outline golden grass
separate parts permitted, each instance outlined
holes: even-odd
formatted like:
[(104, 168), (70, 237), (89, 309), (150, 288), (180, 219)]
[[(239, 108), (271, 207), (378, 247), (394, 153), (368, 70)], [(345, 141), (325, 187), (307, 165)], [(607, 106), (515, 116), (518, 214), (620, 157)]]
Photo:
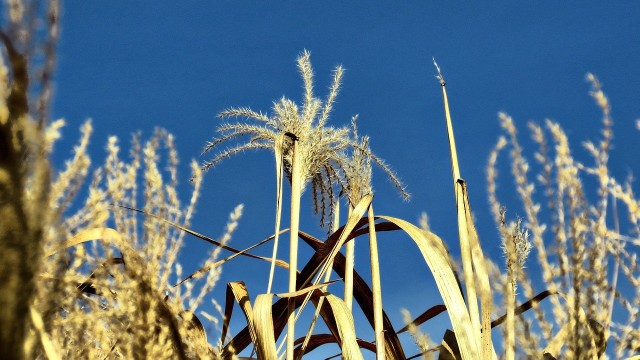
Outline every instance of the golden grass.
[[(529, 180), (531, 166), (518, 139), (515, 121), (505, 113), (498, 116), (504, 130), (489, 158), (487, 177), (491, 209), (498, 225), (505, 259), (503, 270), (484, 255), (472, 217), (466, 181), (462, 180), (445, 80), (436, 64), (443, 95), (459, 234), (463, 282), (445, 241), (429, 230), (425, 217), (420, 227), (397, 217), (374, 214), (370, 163), (378, 164), (404, 197), (409, 197), (396, 175), (369, 149), (369, 139), (358, 135), (355, 116), (350, 129), (327, 126), (345, 71), (336, 67), (327, 98), (322, 101), (314, 96), (310, 54), (305, 51), (296, 60), (305, 88), (301, 107), (286, 97), (274, 103), (272, 116), (244, 108), (231, 108), (221, 113), (220, 118), (242, 117), (259, 123), (224, 123), (219, 129), (219, 137), (206, 146), (205, 152), (235, 142), (204, 165), (204, 170), (245, 149), (268, 149), (275, 153), (277, 181), (274, 234), (241, 251), (228, 245), (242, 213), (242, 205), (232, 211), (222, 235), (215, 239), (189, 229), (200, 189), (203, 171), (193, 162), (191, 196), (178, 195), (178, 157), (172, 135), (158, 129), (144, 142), (139, 134), (133, 136), (128, 160), (122, 159), (118, 138), (109, 138), (105, 163), (92, 169), (89, 153), (91, 122), (84, 123), (74, 154), (61, 171), (53, 171), (48, 160), (65, 122), (47, 121), (51, 73), (54, 62), (58, 4), (52, 1), (47, 13), (48, 32), (42, 43), (24, 44), (15, 34), (33, 24), (14, 7), (0, 34), (4, 50), (0, 58), (0, 193), (5, 200), (0, 205), (0, 274), (4, 282), (0, 298), (0, 349), (11, 358), (181, 358), (235, 358), (251, 346), (259, 359), (299, 359), (326, 344), (339, 344), (344, 359), (363, 359), (363, 350), (376, 354), (376, 359), (432, 358), (436, 350), (442, 359), (549, 358), (605, 359), (609, 356), (633, 358), (640, 351), (639, 308), (640, 269), (637, 264), (639, 204), (631, 183), (614, 179), (607, 167), (613, 137), (610, 105), (596, 77), (589, 74), (593, 98), (604, 116), (601, 140), (583, 144), (594, 164), (577, 161), (561, 126), (553, 121), (529, 125), (535, 145), (536, 181)], [(378, 246), (386, 231), (400, 231), (415, 243), (434, 279), (443, 303), (431, 306), (416, 318), (405, 315), (407, 325), (396, 330), (383, 308), (383, 291)], [(252, 302), (249, 289), (241, 282), (228, 282), (224, 307), (211, 300), (219, 315), (199, 310), (220, 278), (222, 265), (240, 256), (271, 263), (265, 293), (259, 293)], [(510, 147), (511, 174), (525, 217), (507, 220), (515, 205), (500, 203), (497, 192), (499, 155)], [(310, 185), (316, 211), (332, 231), (322, 240), (299, 229), (301, 194)], [(177, 260), (186, 235), (212, 244), (211, 254), (199, 270), (185, 275)], [(356, 238), (369, 235), (370, 284), (352, 266)], [(451, 327), (436, 346), (429, 342), (440, 334), (422, 335), (419, 326), (446, 311)], [(286, 175), (292, 187), (290, 229), (280, 230), (283, 180)], [(358, 339), (353, 315), (359, 308), (372, 328), (375, 339)], [(289, 270), (288, 293), (272, 294), (275, 266)], [(22, 52), (26, 46), (44, 46), (49, 57), (44, 65), (32, 63)], [(315, 307), (315, 315), (303, 336), (296, 330), (301, 312), (309, 303)], [(279, 235), (289, 231), (289, 262), (277, 259)], [(234, 307), (239, 306), (247, 325), (240, 332), (229, 333)], [(408, 331), (414, 337), (420, 352), (410, 357), (399, 338)], [(298, 240), (314, 251), (310, 259), (298, 266)], [(542, 273), (538, 280), (524, 266), (530, 250)], [(275, 241), (270, 259), (249, 252), (270, 241)], [(30, 74), (40, 73), (41, 93), (28, 93)], [(329, 292), (336, 281), (345, 281), (344, 299)], [(200, 318), (209, 320), (220, 338), (210, 339)], [(598, 185), (594, 195), (582, 184), (584, 177), (593, 177)], [(502, 330), (503, 346), (492, 343), (492, 328)], [(349, 215), (340, 227), (340, 203), (348, 204)], [(622, 228), (617, 206), (624, 207), (627, 224)], [(322, 321), (330, 333), (316, 333), (316, 321)], [(276, 344), (287, 343), (284, 353)], [(233, 253), (222, 259), (222, 250)]]
[[(636, 264), (637, 250), (627, 247), (637, 235), (637, 217), (634, 213), (633, 193), (629, 185), (624, 189), (610, 173), (607, 164), (613, 136), (609, 102), (595, 76), (588, 74), (587, 79), (592, 85), (592, 96), (603, 114), (601, 138), (597, 143), (585, 142), (584, 147), (593, 159), (593, 166), (578, 160), (573, 156), (567, 136), (557, 122), (545, 120), (546, 129), (535, 123), (529, 123), (532, 139), (539, 149), (533, 154), (540, 171), (534, 181), (529, 180), (530, 163), (519, 140), (513, 119), (505, 114), (498, 115), (506, 136), (500, 138), (490, 157), (488, 172), (489, 193), (494, 215), (501, 226), (505, 243), (516, 251), (506, 261), (514, 265), (505, 283), (496, 279), (497, 289), (512, 298), (516, 281), (521, 285), (526, 298), (533, 298), (535, 283), (542, 281), (555, 295), (551, 296), (551, 315), (543, 307), (534, 305), (535, 325), (542, 330), (537, 333), (530, 332), (534, 324), (530, 318), (512, 317), (505, 338), (509, 339), (509, 347), (519, 348), (526, 356), (534, 356), (543, 347), (555, 357), (580, 358), (602, 358), (607, 347), (607, 353), (619, 358), (630, 356), (640, 350), (637, 344), (638, 313), (637, 308), (640, 299), (633, 289), (639, 284), (640, 270)], [(496, 194), (497, 164), (498, 156), (507, 146), (511, 147), (511, 171), (526, 217), (507, 226)], [(537, 278), (523, 270), (517, 245), (527, 241), (528, 233), (532, 239), (532, 246), (542, 277)], [(617, 203), (624, 198), (623, 203), (628, 206), (630, 226), (635, 233), (624, 235), (620, 231)], [(595, 178), (598, 188), (593, 193), (583, 185), (583, 180), (590, 176)], [(619, 276), (623, 275), (632, 288), (622, 289), (617, 287)], [(611, 320), (615, 310), (618, 319), (628, 318), (622, 322)], [(546, 202), (546, 211), (541, 211), (544, 205), (539, 202)], [(538, 196), (536, 184), (542, 188)]]

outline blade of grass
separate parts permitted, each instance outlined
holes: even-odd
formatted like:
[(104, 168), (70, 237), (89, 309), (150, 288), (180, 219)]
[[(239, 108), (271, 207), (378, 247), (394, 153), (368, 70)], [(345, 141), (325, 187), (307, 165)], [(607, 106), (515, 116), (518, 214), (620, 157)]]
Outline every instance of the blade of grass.
[(335, 319), (340, 337), (343, 360), (356, 360), (363, 359), (362, 354), (358, 345), (355, 332), (355, 327), (353, 318), (351, 314), (351, 310), (347, 307), (343, 300), (332, 294), (328, 294), (326, 298), (331, 308), (331, 312), (335, 318)]
[[(452, 171), (457, 212), (461, 254), (469, 314), (474, 328), (480, 335), (478, 344), (482, 349), (482, 359), (496, 358), (491, 337), (491, 306), (492, 302), (487, 270), (479, 243), (479, 239), (474, 226), (468, 199), (466, 184), (461, 178), (455, 140), (446, 89), (446, 83), (434, 58), (434, 64), (438, 72), (437, 77), (442, 88), (445, 113), (449, 143)], [(482, 314), (478, 307), (478, 298), (477, 293), (479, 287)], [(478, 281), (476, 285), (476, 276)]]
[(417, 317), (403, 328), (397, 331), (397, 334), (405, 333), (409, 328), (410, 325), (418, 326), (438, 315), (447, 310), (446, 305), (436, 305), (431, 307)]
[(221, 334), (221, 341), (225, 341), (227, 334), (229, 326), (230, 321), (233, 313), (234, 303), (234, 299), (238, 300), (237, 299), (236, 294), (243, 290), (238, 290), (239, 287), (244, 287), (246, 293), (246, 286), (241, 282), (231, 282), (227, 284), (224, 313), (223, 324)]
[[(135, 208), (124, 205), (114, 205), (122, 208), (137, 212), (153, 217), (169, 225), (207, 242), (209, 243), (236, 254), (269, 262), (271, 262), (271, 258), (264, 257), (255, 255), (245, 252), (236, 249), (230, 246), (221, 243), (212, 238), (194, 231), (157, 215)], [(57, 252), (58, 250), (54, 251)]]
[(45, 257), (49, 257), (59, 252), (80, 244), (90, 241), (97, 240), (101, 240), (107, 243), (111, 243), (117, 247), (122, 243), (121, 234), (112, 228), (91, 228), (82, 230), (71, 238), (65, 241), (56, 249), (51, 250), (45, 253)]
[(442, 242), (442, 240), (434, 234), (423, 230), (401, 219), (385, 216), (379, 216), (379, 218), (392, 222), (397, 225), (410, 236), (419, 248), (429, 268), (434, 276), (438, 289), (448, 310), (449, 317), (456, 336), (461, 353), (463, 359), (480, 359), (481, 354), (479, 341), (478, 337), (480, 336), (474, 329), (468, 311), (458, 287), (455, 275), (450, 265), (450, 261), (444, 253), (434, 243)]
[(277, 359), (277, 353), (275, 345), (276, 342), (274, 334), (274, 329), (272, 313), (272, 305), (273, 293), (264, 294), (258, 295), (255, 301), (254, 306), (253, 326), (255, 330), (256, 336), (255, 346), (259, 359)]
[(497, 358), (493, 345), (491, 334), (492, 295), (489, 280), (488, 270), (486, 266), (484, 254), (481, 248), (479, 238), (474, 224), (470, 207), (466, 182), (460, 179), (458, 182), (459, 193), (462, 194), (464, 216), (465, 218), (464, 226), (468, 232), (468, 238), (471, 255), (472, 264), (472, 268), (475, 274), (475, 286), (479, 289), (480, 295), (482, 329), (481, 342), (484, 359)]
[[(558, 294), (558, 292), (556, 291), (545, 290), (535, 296), (526, 302), (515, 308), (514, 315), (517, 316), (534, 307), (534, 305), (540, 302), (550, 295)], [(492, 328), (501, 324), (506, 320), (507, 315), (505, 314), (493, 321), (492, 320), (491, 326)]]
[(471, 254), (468, 236), (469, 234), (467, 227), (463, 195), (458, 184), (458, 182), (461, 178), (453, 129), (446, 89), (446, 83), (434, 58), (434, 64), (438, 71), (438, 79), (442, 88), (445, 113), (449, 143), (450, 156), (455, 197), (458, 221), (458, 229), (459, 233), (461, 257), (463, 268), (463, 276), (467, 298), (467, 304), (474, 329), (479, 333), (481, 329), (480, 320), (480, 314), (478, 306)]
[(282, 298), (291, 298), (301, 296), (318, 289), (322, 289), (328, 287), (328, 285), (338, 282), (340, 280), (332, 280), (334, 281), (325, 282), (320, 284), (309, 286), (294, 292), (291, 292), (276, 294), (277, 297)]
[[(247, 254), (249, 250), (251, 250), (265, 243), (270, 241), (279, 235), (289, 230), (288, 229), (284, 229), (277, 234), (269, 237), (255, 244), (228, 257), (215, 262), (211, 264), (207, 264), (178, 283), (173, 287), (181, 285), (185, 282), (194, 278), (200, 277), (205, 273), (212, 270), (221, 265), (241, 255)], [(270, 263), (289, 270), (289, 265), (285, 261), (278, 259), (274, 259)], [(270, 260), (269, 258), (265, 258), (266, 260)]]

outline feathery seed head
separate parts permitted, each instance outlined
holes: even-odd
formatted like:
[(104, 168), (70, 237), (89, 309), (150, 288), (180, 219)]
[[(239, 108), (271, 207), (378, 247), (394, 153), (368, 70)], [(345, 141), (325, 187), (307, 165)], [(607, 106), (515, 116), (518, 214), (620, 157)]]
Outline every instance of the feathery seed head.
[[(297, 66), (304, 83), (304, 97), (302, 106), (285, 97), (274, 102), (270, 115), (244, 107), (226, 109), (217, 116), (222, 119), (238, 118), (251, 119), (258, 122), (226, 122), (216, 129), (220, 136), (207, 144), (203, 153), (219, 148), (223, 145), (232, 144), (228, 147), (218, 152), (213, 159), (203, 164), (202, 170), (205, 171), (224, 159), (243, 151), (257, 149), (269, 149), (275, 152), (277, 140), (284, 134), (293, 134), (297, 139), (300, 156), (303, 191), (310, 182), (312, 188), (315, 211), (321, 214), (323, 224), (331, 213), (334, 200), (334, 186), (340, 185), (353, 202), (352, 196), (361, 197), (364, 192), (370, 193), (370, 162), (372, 161), (382, 168), (406, 200), (409, 196), (400, 181), (383, 160), (374, 155), (368, 147), (368, 138), (351, 138), (349, 129), (345, 127), (336, 128), (326, 125), (341, 84), (344, 70), (340, 65), (334, 71), (329, 93), (324, 101), (316, 97), (313, 92), (313, 82), (314, 74), (310, 59), (310, 53), (305, 50), (297, 59)], [(281, 148), (285, 174), (290, 182), (293, 163), (293, 139), (285, 136)], [(350, 194), (350, 187), (354, 187), (354, 181), (359, 181), (358, 190)], [(368, 168), (363, 179), (361, 171), (363, 167)], [(355, 164), (348, 154), (350, 150), (355, 157)], [(349, 177), (346, 173), (348, 168), (353, 168)]]

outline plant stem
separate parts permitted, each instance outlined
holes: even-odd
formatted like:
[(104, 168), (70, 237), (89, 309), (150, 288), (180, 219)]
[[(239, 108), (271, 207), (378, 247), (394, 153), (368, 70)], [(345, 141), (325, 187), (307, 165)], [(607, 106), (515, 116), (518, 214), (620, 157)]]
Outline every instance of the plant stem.
[(379, 258), (378, 251), (377, 238), (375, 228), (375, 221), (374, 217), (373, 206), (370, 204), (368, 211), (369, 234), (370, 246), (371, 275), (372, 281), (373, 304), (374, 318), (374, 326), (376, 345), (376, 354), (377, 360), (385, 360), (385, 343), (383, 330), (382, 295), (380, 276)]
[(275, 234), (269, 277), (268, 282), (267, 293), (271, 293), (278, 247), (279, 241), (280, 226), (282, 206), (282, 196), (283, 174), (284, 170), (282, 154), (282, 150), (284, 138), (284, 135), (280, 135), (275, 144), (276, 175), (276, 214), (275, 229), (274, 236)]
[(514, 265), (515, 261), (515, 253), (511, 253), (511, 251), (516, 252), (512, 245), (507, 251), (507, 256), (510, 260), (511, 266), (507, 268), (507, 280), (505, 297), (506, 303), (505, 345), (505, 360), (514, 360), (515, 358), (515, 302), (515, 282), (516, 282)]
[[(300, 208), (300, 203), (302, 184), (300, 164), (300, 157), (297, 138), (293, 138), (293, 147), (291, 183), (292, 191), (291, 189), (290, 230), (290, 246), (289, 279), (289, 292), (296, 292), (298, 240)], [(287, 341), (287, 360), (294, 360), (295, 325), (295, 298), (290, 298), (288, 304)]]
[[(350, 311), (352, 310), (353, 298), (353, 287), (354, 277), (353, 277), (355, 258), (355, 238), (346, 243), (346, 251), (345, 255), (346, 259), (345, 269), (344, 288), (344, 300), (346, 305)], [(352, 211), (352, 207), (350, 204), (349, 211), (349, 216)]]
[(446, 91), (446, 84), (442, 75), (439, 75), (439, 78), (443, 93), (443, 97), (445, 112), (447, 127), (448, 136), (450, 148), (450, 154), (452, 166), (452, 172), (454, 183), (454, 187), (457, 180), (461, 178), (460, 172), (455, 141), (449, 107), (447, 94)]

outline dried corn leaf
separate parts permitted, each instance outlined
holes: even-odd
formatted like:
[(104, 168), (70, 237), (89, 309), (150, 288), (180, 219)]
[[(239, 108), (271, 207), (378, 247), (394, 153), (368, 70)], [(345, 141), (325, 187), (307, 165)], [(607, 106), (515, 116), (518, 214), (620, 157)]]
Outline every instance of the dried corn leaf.
[[(355, 270), (354, 275), (354, 298), (363, 312), (371, 327), (374, 328), (373, 299), (373, 294), (366, 281)], [(390, 320), (383, 310), (383, 321), (385, 345), (385, 357), (388, 359), (405, 359), (404, 350)], [(307, 244), (313, 248), (316, 252), (305, 268), (301, 272), (300, 277), (305, 278), (308, 271), (315, 266), (315, 263), (321, 261), (319, 254), (327, 254), (333, 243), (338, 240), (333, 236), (339, 234), (339, 232), (333, 235), (324, 243), (312, 236), (300, 231), (300, 236)], [(344, 277), (346, 260), (343, 254), (338, 253), (334, 259), (333, 269), (339, 277)], [(388, 222), (383, 224), (376, 224), (376, 231), (387, 230), (396, 230), (401, 229), (396, 225)], [(368, 233), (368, 228), (361, 230), (357, 233), (364, 234)], [(361, 221), (367, 221), (367, 219), (362, 219)]]
[(241, 282), (231, 282), (227, 284), (224, 315), (224, 320), (222, 330), (221, 339), (225, 339), (227, 334), (230, 320), (232, 316), (234, 304), (234, 300), (239, 304), (246, 318), (252, 342), (255, 343), (256, 337), (252, 323), (253, 315), (250, 298), (245, 283), (240, 281)]
[(112, 228), (89, 228), (81, 231), (71, 238), (65, 241), (57, 248), (46, 252), (44, 256), (48, 257), (74, 246), (93, 240), (99, 240), (115, 246), (119, 248), (125, 244), (120, 233)]
[(431, 307), (417, 317), (411, 322), (401, 329), (397, 331), (397, 335), (407, 331), (411, 325), (419, 326), (425, 322), (447, 310), (445, 305), (440, 304)]
[[(469, 203), (467, 186), (463, 179), (458, 179), (456, 183), (456, 190), (457, 198), (461, 198), (461, 204), (458, 200), (458, 212), (462, 211), (464, 215), (464, 222), (460, 223), (461, 231), (466, 231), (468, 244), (472, 262), (470, 268), (475, 276), (474, 281), (474, 288), (480, 292), (481, 314), (481, 326), (482, 332), (481, 339), (481, 343), (483, 354), (483, 359), (497, 358), (493, 346), (491, 333), (492, 294), (484, 255), (481, 248), (479, 238), (473, 220)], [(472, 300), (470, 295), (469, 299), (470, 305)]]
[[(239, 256), (248, 254), (248, 251), (253, 249), (261, 245), (274, 239), (274, 236), (271, 236), (255, 244), (228, 257), (215, 262), (210, 264), (205, 265), (195, 272), (191, 274), (175, 285), (176, 286), (182, 285), (184, 283), (189, 280), (203, 276), (206, 272), (210, 271)], [(279, 259), (275, 259), (272, 263), (278, 266), (283, 268), (288, 269), (289, 267), (288, 263), (284, 261)], [(279, 232), (282, 233), (288, 231), (286, 229)], [(264, 258), (270, 261), (271, 262), (271, 260), (267, 258)], [(277, 239), (277, 233), (275, 237)]]
[[(271, 262), (271, 258), (264, 257), (251, 254), (245, 251), (249, 249), (241, 251), (234, 248), (230, 246), (223, 244), (216, 240), (205, 235), (199, 233), (173, 222), (166, 219), (162, 217), (139, 209), (122, 205), (116, 205), (129, 210), (138, 212), (154, 218), (163, 222), (169, 225), (186, 233), (196, 237), (209, 243), (231, 252), (235, 254), (244, 256), (269, 262)], [(271, 239), (271, 237), (260, 243), (261, 244)]]
[(299, 297), (297, 296), (305, 295), (310, 292), (316, 290), (320, 289), (331, 284), (338, 282), (340, 280), (334, 280), (315, 285), (309, 286), (294, 292), (291, 292), (276, 294), (277, 297), (284, 298)]
[(254, 342), (259, 359), (277, 359), (277, 353), (276, 349), (272, 313), (272, 304), (273, 294), (261, 294), (256, 298), (254, 306), (253, 325), (256, 337)]
[[(319, 347), (326, 344), (339, 344), (338, 339), (332, 334), (314, 334), (309, 337), (308, 345), (305, 349), (305, 354), (307, 354)], [(376, 346), (374, 343), (360, 339), (357, 339), (358, 346), (362, 349), (364, 349), (374, 353), (376, 352)], [(295, 357), (299, 359), (301, 355), (302, 346), (298, 346), (295, 350)], [(306, 338), (301, 337), (294, 342), (297, 344), (302, 344)], [(342, 354), (338, 354), (336, 357), (340, 356)]]
[(480, 359), (480, 353), (478, 335), (473, 329), (470, 317), (455, 276), (453, 270), (450, 266), (450, 260), (447, 255), (442, 252), (442, 246), (434, 245), (442, 240), (433, 233), (424, 231), (413, 225), (401, 219), (385, 216), (378, 216), (382, 219), (392, 222), (397, 225), (411, 237), (419, 248), (429, 268), (434, 276), (438, 289), (448, 310), (452, 326), (455, 332), (458, 343), (463, 359)]
[(343, 300), (334, 295), (328, 294), (326, 297), (327, 302), (331, 308), (331, 312), (335, 319), (341, 343), (342, 355), (343, 359), (348, 360), (354, 360), (363, 359), (356, 337), (354, 321), (351, 312)]

